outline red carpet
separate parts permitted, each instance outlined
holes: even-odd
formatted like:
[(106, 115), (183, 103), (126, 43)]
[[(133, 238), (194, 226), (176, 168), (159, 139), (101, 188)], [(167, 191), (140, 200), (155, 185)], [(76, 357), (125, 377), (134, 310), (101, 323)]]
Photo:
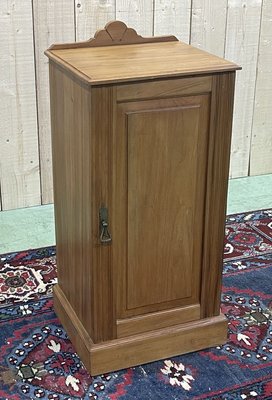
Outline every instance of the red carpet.
[(71, 399), (146, 400), (163, 400), (202, 399), (231, 400), (272, 399), (272, 210), (267, 210), (229, 216), (227, 220), (222, 301), (222, 311), (229, 317), (229, 340), (226, 345), (157, 362), (93, 378), (89, 375), (80, 361), (53, 310), (52, 297), (52, 286), (56, 281), (55, 251), (53, 247), (0, 255), (0, 364), (0, 399), (18, 400), (31, 399), (44, 399), (67, 400)]

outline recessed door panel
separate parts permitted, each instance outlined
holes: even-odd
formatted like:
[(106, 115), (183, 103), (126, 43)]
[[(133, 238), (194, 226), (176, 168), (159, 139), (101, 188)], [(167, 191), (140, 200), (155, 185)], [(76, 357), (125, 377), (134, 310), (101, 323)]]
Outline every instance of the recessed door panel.
[[(189, 108), (179, 107), (154, 111), (144, 111), (128, 115), (128, 241), (127, 290), (127, 305), (129, 309), (174, 300), (183, 297), (190, 297), (192, 293), (192, 282), (191, 278), (193, 241), (192, 223), (193, 213), (192, 197), (195, 191), (195, 181), (188, 172), (188, 165), (194, 174), (197, 161), (197, 142), (199, 119), (199, 106)], [(135, 282), (142, 282), (143, 284), (135, 285)]]
[(200, 284), (204, 199), (206, 168), (206, 156), (208, 131), (209, 95), (201, 95), (181, 98), (124, 103), (118, 105), (118, 125), (121, 129), (122, 142), (121, 147), (125, 153), (119, 160), (124, 170), (120, 201), (123, 202), (124, 209), (122, 214), (125, 222), (122, 226), (127, 231), (123, 237), (125, 241), (123, 248), (124, 256), (119, 258), (121, 263), (119, 270), (121, 295), (119, 305), (119, 317), (136, 315), (172, 307), (199, 303), (199, 290)]

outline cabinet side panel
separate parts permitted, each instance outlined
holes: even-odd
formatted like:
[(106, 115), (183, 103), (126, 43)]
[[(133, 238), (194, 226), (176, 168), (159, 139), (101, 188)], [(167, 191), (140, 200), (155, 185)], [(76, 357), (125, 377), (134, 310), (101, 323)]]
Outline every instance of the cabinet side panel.
[(231, 139), (232, 121), (234, 91), (235, 77), (235, 72), (229, 73), (219, 74), (214, 76), (213, 81), (210, 132), (208, 155), (207, 189), (206, 198), (204, 238), (203, 247), (203, 263), (202, 278), (201, 301), (202, 317), (207, 317), (220, 314), (220, 298), (221, 288), (225, 222), (227, 197), (228, 177)]
[(90, 125), (90, 91), (86, 88), (79, 85), (54, 65), (50, 64), (50, 90), (51, 112), (54, 191), (58, 278), (59, 286), (63, 292), (86, 329), (89, 330), (91, 326), (91, 314), (90, 310), (91, 296), (91, 262), (92, 258), (91, 235), (91, 186), (90, 143), (91, 138)]

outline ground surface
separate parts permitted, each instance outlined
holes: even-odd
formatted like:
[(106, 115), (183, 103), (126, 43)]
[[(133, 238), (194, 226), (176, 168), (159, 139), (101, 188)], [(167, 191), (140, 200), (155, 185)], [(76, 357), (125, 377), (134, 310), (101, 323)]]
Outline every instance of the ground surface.
[[(48, 246), (55, 244), (54, 217), (53, 205), (45, 205), (47, 206), (33, 207), (8, 211), (0, 212), (0, 254), (5, 252), (18, 251), (33, 248)], [(267, 175), (229, 180), (229, 185), (227, 213), (230, 214), (256, 210), (272, 208), (272, 175)]]

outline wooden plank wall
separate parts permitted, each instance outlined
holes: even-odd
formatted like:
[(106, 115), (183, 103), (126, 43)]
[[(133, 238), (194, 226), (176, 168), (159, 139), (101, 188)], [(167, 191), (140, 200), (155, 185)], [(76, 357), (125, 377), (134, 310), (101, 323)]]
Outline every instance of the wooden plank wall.
[(0, 171), (1, 201), (2, 209), (25, 207), (41, 203), (39, 154), (38, 145), (37, 110), (36, 96), (35, 63), (32, 17), (32, 6), (31, 1), (27, 0), (14, 1), (10, 0), (1, 1), (0, 32), (1, 53), (0, 60)]
[(3, 0), (1, 4), (0, 21), (1, 60), (0, 65), (0, 209), (4, 210), (53, 202), (52, 187), (51, 153), (48, 78), (48, 62), (43, 52), (51, 43), (88, 39), (109, 20), (120, 19), (136, 29), (142, 35), (174, 34), (180, 39), (195, 46), (237, 62), (243, 66), (243, 71), (238, 72), (236, 89), (230, 178), (272, 173), (272, 112), (271, 108), (272, 94), (272, 0), (61, 0)]
[(252, 131), (250, 152), (249, 175), (255, 175), (272, 173), (272, 109), (271, 105), (272, 97), (272, 0), (264, 0), (262, 8), (260, 29), (259, 50), (258, 54), (256, 84)]

